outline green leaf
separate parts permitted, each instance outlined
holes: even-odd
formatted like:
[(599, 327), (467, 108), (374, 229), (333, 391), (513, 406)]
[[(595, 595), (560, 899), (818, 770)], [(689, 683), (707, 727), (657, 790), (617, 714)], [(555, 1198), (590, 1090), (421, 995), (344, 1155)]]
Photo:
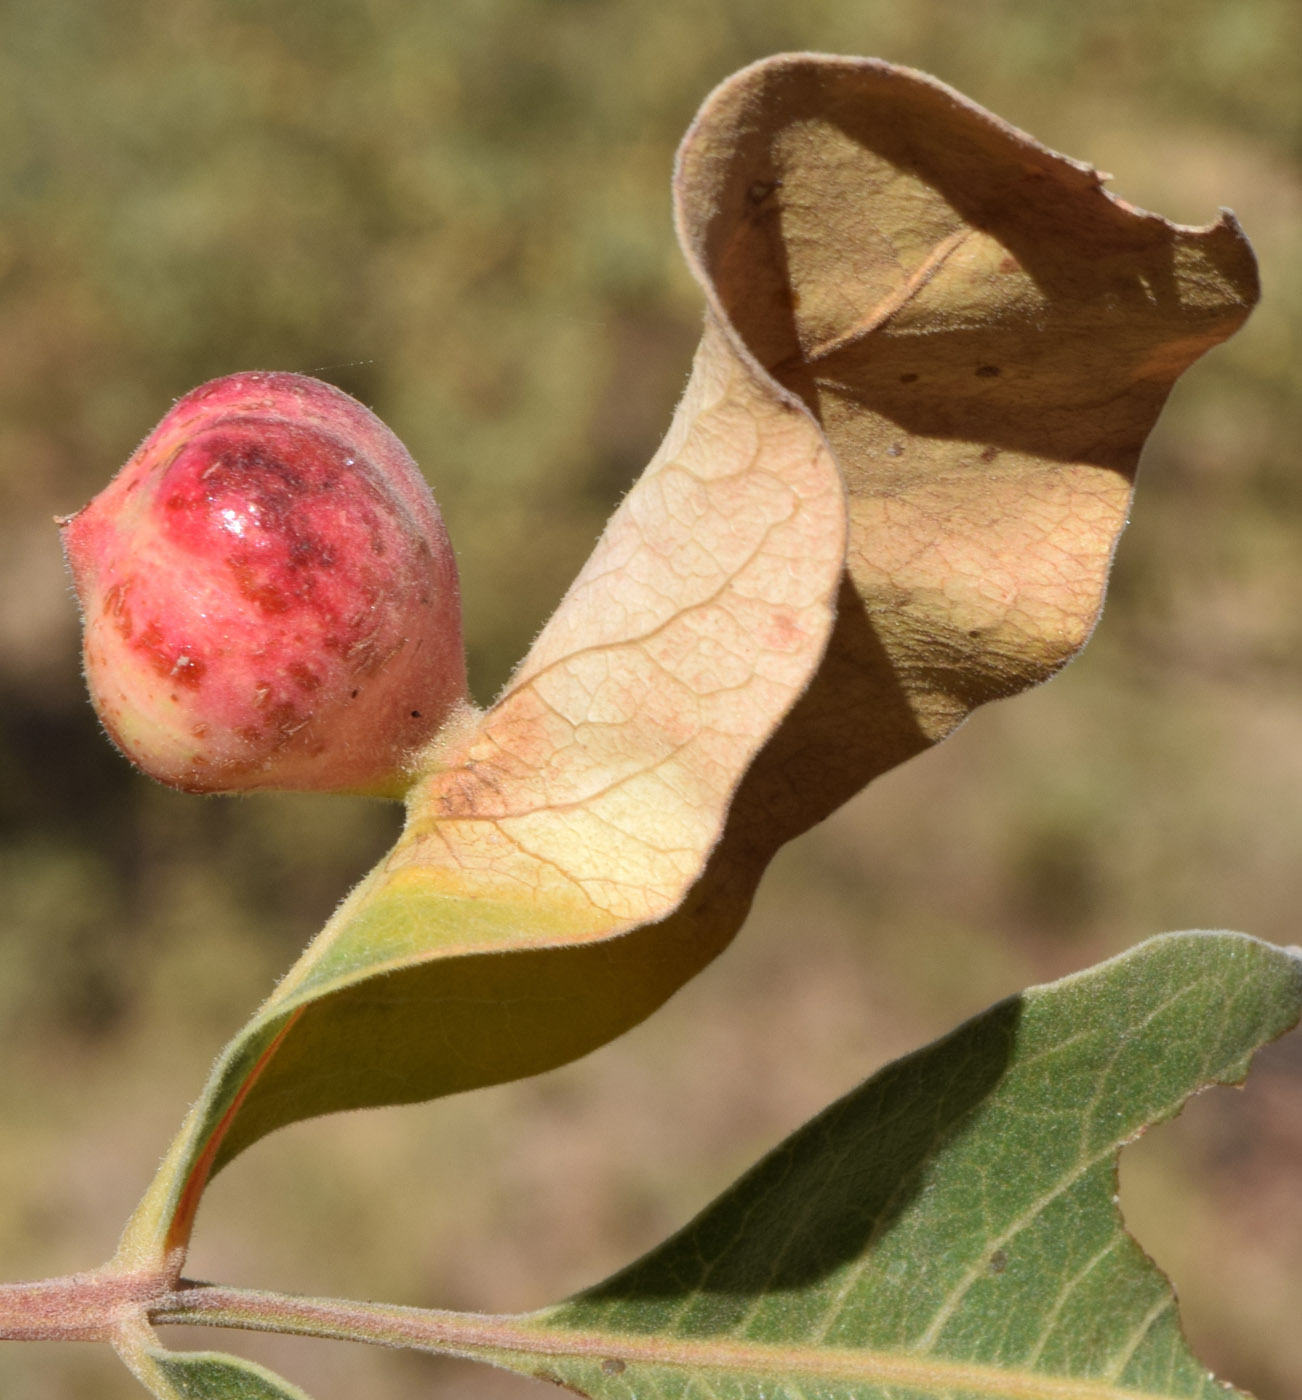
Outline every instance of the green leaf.
[(215, 1352), (169, 1352), (157, 1347), (143, 1346), (122, 1348), (123, 1357), (134, 1373), (160, 1400), (311, 1400), (305, 1392), (257, 1364), (227, 1354)]
[(1160, 937), (1107, 964), (1001, 1003), (933, 1045), (893, 1064), (796, 1133), (677, 1236), (623, 1272), (569, 1302), (523, 1319), (523, 1337), (491, 1357), (500, 1364), (609, 1400), (654, 1396), (669, 1400), (793, 1400), (797, 1397), (998, 1396), (1060, 1400), (1145, 1395), (1220, 1398), (1225, 1394), (1183, 1342), (1171, 1286), (1124, 1229), (1116, 1201), (1118, 1148), (1209, 1084), (1240, 1082), (1256, 1049), (1294, 1024), (1302, 1010), (1302, 959), (1241, 935), (1189, 933)]
[(1111, 198), (1092, 169), (1053, 153), (927, 76), (873, 61), (786, 54), (737, 73), (708, 99), (680, 149), (675, 188), (680, 243), (707, 302), (706, 328), (688, 387), (664, 443), (496, 705), (445, 736), (410, 798), (408, 823), (394, 850), (351, 896), (222, 1058), (122, 1241), (119, 1260), (136, 1269), (183, 1251), (206, 1179), (257, 1138), (294, 1120), (335, 1110), (420, 1100), (539, 1072), (588, 1052), (644, 1018), (730, 942), (772, 853), (879, 774), (942, 738), (977, 705), (1042, 681), (1081, 647), (1097, 616), (1140, 449), (1176, 376), (1241, 324), (1258, 294), (1252, 252), (1232, 219), (1186, 229)]

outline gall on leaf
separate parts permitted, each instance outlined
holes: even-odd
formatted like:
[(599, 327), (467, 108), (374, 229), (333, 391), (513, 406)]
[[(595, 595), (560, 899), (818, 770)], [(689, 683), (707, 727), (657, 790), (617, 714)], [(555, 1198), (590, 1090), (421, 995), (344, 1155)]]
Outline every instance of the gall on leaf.
[(180, 399), (103, 492), (60, 525), (83, 616), (85, 672), (96, 712), (117, 746), (148, 775), (185, 791), (319, 790), (400, 797), (410, 783), (412, 760), (465, 699), (466, 681), (456, 561), (436, 503), (406, 449), (380, 420), (344, 392), (315, 379), (290, 373), (248, 372), (210, 381)]

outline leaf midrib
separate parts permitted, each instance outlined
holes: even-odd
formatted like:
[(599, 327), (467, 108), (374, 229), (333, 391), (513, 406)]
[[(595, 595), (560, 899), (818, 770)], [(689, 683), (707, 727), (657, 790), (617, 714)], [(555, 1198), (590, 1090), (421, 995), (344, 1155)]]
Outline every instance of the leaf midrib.
[(152, 1322), (238, 1327), (415, 1348), (492, 1362), (524, 1374), (538, 1374), (532, 1363), (582, 1361), (603, 1364), (611, 1376), (632, 1365), (672, 1369), (698, 1376), (713, 1372), (894, 1386), (924, 1395), (968, 1393), (1012, 1400), (1172, 1400), (1172, 1395), (1119, 1386), (1114, 1380), (1075, 1377), (975, 1361), (856, 1348), (829, 1348), (712, 1338), (693, 1339), (556, 1326), (555, 1312), (518, 1316), (492, 1316), (351, 1301), (279, 1295), (206, 1284), (188, 1284), (152, 1313)]
[[(1020, 1400), (1160, 1400), (1154, 1393), (1122, 1387), (1108, 1380), (1072, 1377), (931, 1356), (911, 1356), (867, 1349), (811, 1348), (720, 1340), (656, 1339), (641, 1335), (585, 1330), (569, 1339), (563, 1333), (549, 1332), (540, 1335), (542, 1345), (527, 1348), (538, 1356), (598, 1358), (685, 1370), (795, 1375), (826, 1380), (857, 1381), (905, 1387), (918, 1392), (976, 1393)], [(500, 1345), (512, 1351), (520, 1350), (520, 1340), (503, 1336)]]

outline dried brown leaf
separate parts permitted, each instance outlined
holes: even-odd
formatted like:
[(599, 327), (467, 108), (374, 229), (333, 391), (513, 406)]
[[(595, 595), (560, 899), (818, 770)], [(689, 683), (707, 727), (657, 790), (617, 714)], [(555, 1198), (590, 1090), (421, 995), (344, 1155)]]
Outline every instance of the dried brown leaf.
[(680, 240), (707, 299), (706, 329), (690, 384), (667, 439), (497, 705), (445, 741), (411, 800), (408, 825), (395, 849), (354, 893), (223, 1058), (123, 1243), (133, 1262), (182, 1244), (208, 1172), (275, 1126), (335, 1109), (417, 1100), (534, 1073), (591, 1050), (647, 1015), (731, 940), (771, 853), (885, 770), (945, 736), (978, 704), (1042, 681), (1079, 650), (1097, 618), (1141, 447), (1177, 374), (1241, 323), (1257, 295), (1252, 252), (1229, 214), (1205, 229), (1180, 227), (1114, 199), (1093, 170), (1050, 152), (929, 77), (876, 61), (790, 54), (733, 76), (708, 99), (681, 147), (675, 184)]

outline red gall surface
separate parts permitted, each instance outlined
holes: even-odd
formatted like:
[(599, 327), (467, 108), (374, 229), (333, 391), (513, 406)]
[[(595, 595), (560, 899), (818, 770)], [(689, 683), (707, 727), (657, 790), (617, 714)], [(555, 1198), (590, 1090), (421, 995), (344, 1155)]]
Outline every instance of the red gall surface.
[(102, 493), (62, 525), (63, 542), (83, 614), (85, 671), (95, 709), (113, 741), (147, 774), (185, 791), (210, 792), (275, 788), (400, 795), (409, 784), (411, 762), (467, 693), (458, 584), (452, 548), (430, 490), (401, 443), (370, 411), (335, 387), (294, 373), (247, 372), (208, 382), (179, 400)]

